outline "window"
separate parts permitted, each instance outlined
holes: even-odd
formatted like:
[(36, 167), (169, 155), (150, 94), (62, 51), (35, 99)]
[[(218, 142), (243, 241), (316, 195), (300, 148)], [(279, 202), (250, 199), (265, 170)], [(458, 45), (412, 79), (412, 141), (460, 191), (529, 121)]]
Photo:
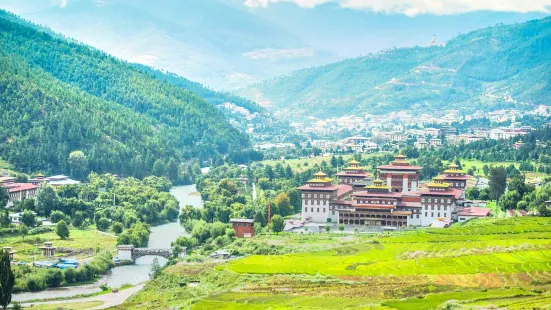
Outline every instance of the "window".
[(428, 212), (425, 212), (425, 217), (428, 217)]
[(327, 212), (325, 210), (327, 209), (323, 208), (323, 213)]
[(312, 206), (311, 211), (311, 212), (315, 212), (313, 210), (314, 208)]
[(418, 215), (417, 213), (416, 218), (419, 218), (419, 214)]
[(434, 210), (434, 206), (431, 206), (431, 210)]
[(317, 213), (319, 213), (319, 208), (317, 208)]
[(305, 206), (304, 211), (305, 212), (307, 212), (307, 208)]
[(332, 215), (335, 215), (335, 211), (332, 211)]
[(451, 199), (447, 199), (447, 203), (450, 204), (451, 203)]
[(431, 217), (434, 217), (434, 212), (431, 212)]
[(440, 217), (440, 213), (438, 213), (438, 217)]

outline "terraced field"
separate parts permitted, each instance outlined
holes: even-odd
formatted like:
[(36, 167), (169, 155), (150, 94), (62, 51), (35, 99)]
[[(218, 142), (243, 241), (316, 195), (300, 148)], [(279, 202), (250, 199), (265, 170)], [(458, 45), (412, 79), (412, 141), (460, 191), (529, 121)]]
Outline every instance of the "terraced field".
[[(509, 218), (479, 220), (441, 230), (421, 230), (402, 233), (391, 233), (375, 236), (363, 235), (315, 234), (311, 235), (281, 234), (277, 236), (261, 236), (247, 241), (283, 246), (293, 251), (284, 255), (254, 255), (214, 266), (206, 264), (192, 265), (182, 263), (168, 268), (161, 278), (147, 285), (145, 290), (123, 305), (134, 309), (269, 309), (469, 309), (477, 308), (530, 309), (548, 309), (551, 305), (551, 218)], [(192, 286), (182, 285), (186, 278), (199, 284)]]

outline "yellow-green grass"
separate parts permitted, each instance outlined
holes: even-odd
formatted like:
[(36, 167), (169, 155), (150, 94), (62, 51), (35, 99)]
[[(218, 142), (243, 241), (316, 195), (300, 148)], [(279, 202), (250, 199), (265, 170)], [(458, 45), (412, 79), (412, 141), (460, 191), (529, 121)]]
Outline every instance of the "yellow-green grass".
[(91, 230), (86, 230), (70, 229), (70, 238), (63, 240), (53, 232), (34, 235), (29, 235), (24, 237), (18, 236), (0, 237), (0, 244), (3, 246), (10, 246), (16, 251), (15, 258), (16, 260), (25, 261), (32, 261), (34, 254), (38, 259), (41, 254), (39, 247), (46, 241), (51, 241), (56, 248), (62, 248), (78, 250), (93, 250), (93, 244), (98, 248), (102, 250), (110, 250), (116, 248), (116, 238), (105, 234), (98, 233)]
[(403, 300), (391, 301), (384, 302), (383, 305), (387, 306), (394, 309), (401, 309), (405, 310), (414, 309), (434, 309), (446, 303), (454, 303), (461, 304), (466, 301), (471, 301), (486, 300), (498, 298), (507, 298), (523, 296), (534, 296), (534, 293), (519, 289), (502, 289), (500, 290), (474, 291), (462, 290), (455, 292), (448, 292), (433, 294), (429, 294), (421, 298), (411, 298)]
[(46, 310), (69, 309), (89, 309), (97, 307), (102, 305), (105, 303), (102, 301), (90, 301), (86, 302), (73, 302), (49, 304), (39, 305), (33, 306), (32, 309), (42, 310)]
[[(289, 164), (294, 172), (298, 172), (297, 171), (301, 172), (306, 170), (317, 164), (320, 165), (324, 161), (329, 165), (332, 156), (317, 156), (319, 157), (307, 158), (294, 159), (278, 160), (265, 160), (261, 162), (264, 165), (270, 165), (274, 166), (278, 163), (285, 165)], [(362, 155), (362, 158), (380, 157), (389, 154), (387, 153), (373, 153), (375, 154)], [(353, 155), (343, 155), (343, 159), (346, 165), (353, 159)], [(307, 162), (307, 166), (303, 165)], [(369, 167), (363, 167), (366, 168), (371, 168)]]
[(316, 274), (336, 276), (378, 276), (401, 275), (429, 275), (530, 272), (551, 270), (551, 219), (543, 218), (520, 218), (516, 219), (489, 219), (461, 227), (456, 227), (445, 230), (429, 230), (388, 237), (375, 237), (372, 243), (367, 242), (342, 248), (322, 251), (297, 253), (277, 256), (255, 255), (231, 262), (228, 268), (238, 273), (281, 274)]
[(200, 301), (193, 307), (194, 310), (221, 309), (262, 309), (390, 309), (379, 305), (377, 301), (361, 298), (344, 298), (320, 296), (296, 296), (284, 294), (257, 294), (230, 292), (210, 297)]

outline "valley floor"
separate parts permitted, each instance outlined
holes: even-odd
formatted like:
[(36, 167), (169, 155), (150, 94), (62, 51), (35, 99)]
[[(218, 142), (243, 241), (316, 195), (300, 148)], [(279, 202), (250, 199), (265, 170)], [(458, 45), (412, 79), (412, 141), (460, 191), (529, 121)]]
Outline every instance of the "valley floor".
[(258, 237), (243, 242), (267, 244), (288, 254), (278, 255), (254, 255), (227, 262), (179, 263), (167, 268), (160, 277), (146, 284), (145, 288), (116, 309), (165, 309), (171, 307), (178, 309), (432, 309), (445, 307), (467, 309), (475, 307), (521, 309), (551, 307), (551, 218), (527, 218), (485, 219), (472, 221), (464, 225), (441, 230), (430, 229), (373, 236), (362, 235), (316, 234), (311, 235), (285, 234)]

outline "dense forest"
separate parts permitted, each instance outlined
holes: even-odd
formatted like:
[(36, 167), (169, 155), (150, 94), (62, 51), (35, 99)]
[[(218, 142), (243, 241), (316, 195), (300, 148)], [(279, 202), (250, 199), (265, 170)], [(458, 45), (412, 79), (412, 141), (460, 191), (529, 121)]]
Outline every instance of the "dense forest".
[(437, 113), (446, 108), (462, 110), (466, 113), (510, 107), (531, 108), (530, 104), (549, 104), (548, 98), (551, 94), (551, 64), (549, 56), (551, 49), (551, 17), (520, 24), (495, 26), (460, 35), (444, 44), (430, 47), (395, 48), (364, 56), (309, 69), (305, 69), (246, 88), (240, 93), (257, 101), (269, 102), (287, 116), (294, 118), (309, 115), (324, 118), (355, 113), (369, 113), (382, 114), (391, 111), (413, 110), (417, 112)]
[[(10, 14), (0, 11), (0, 116), (2, 120), (0, 156), (24, 172), (41, 171), (51, 173), (71, 173), (69, 155), (74, 151), (83, 151), (89, 171), (106, 172), (142, 177), (152, 173), (155, 160), (165, 167), (175, 167), (184, 160), (194, 158), (205, 161), (219, 155), (246, 149), (250, 144), (248, 137), (233, 127), (216, 107), (192, 92), (201, 88), (195, 84), (191, 92), (183, 86), (171, 81), (175, 78), (121, 61), (93, 48), (68, 40), (16, 19)], [(209, 92), (209, 100), (214, 101), (215, 92)], [(251, 108), (255, 108), (254, 103), (242, 101)]]

